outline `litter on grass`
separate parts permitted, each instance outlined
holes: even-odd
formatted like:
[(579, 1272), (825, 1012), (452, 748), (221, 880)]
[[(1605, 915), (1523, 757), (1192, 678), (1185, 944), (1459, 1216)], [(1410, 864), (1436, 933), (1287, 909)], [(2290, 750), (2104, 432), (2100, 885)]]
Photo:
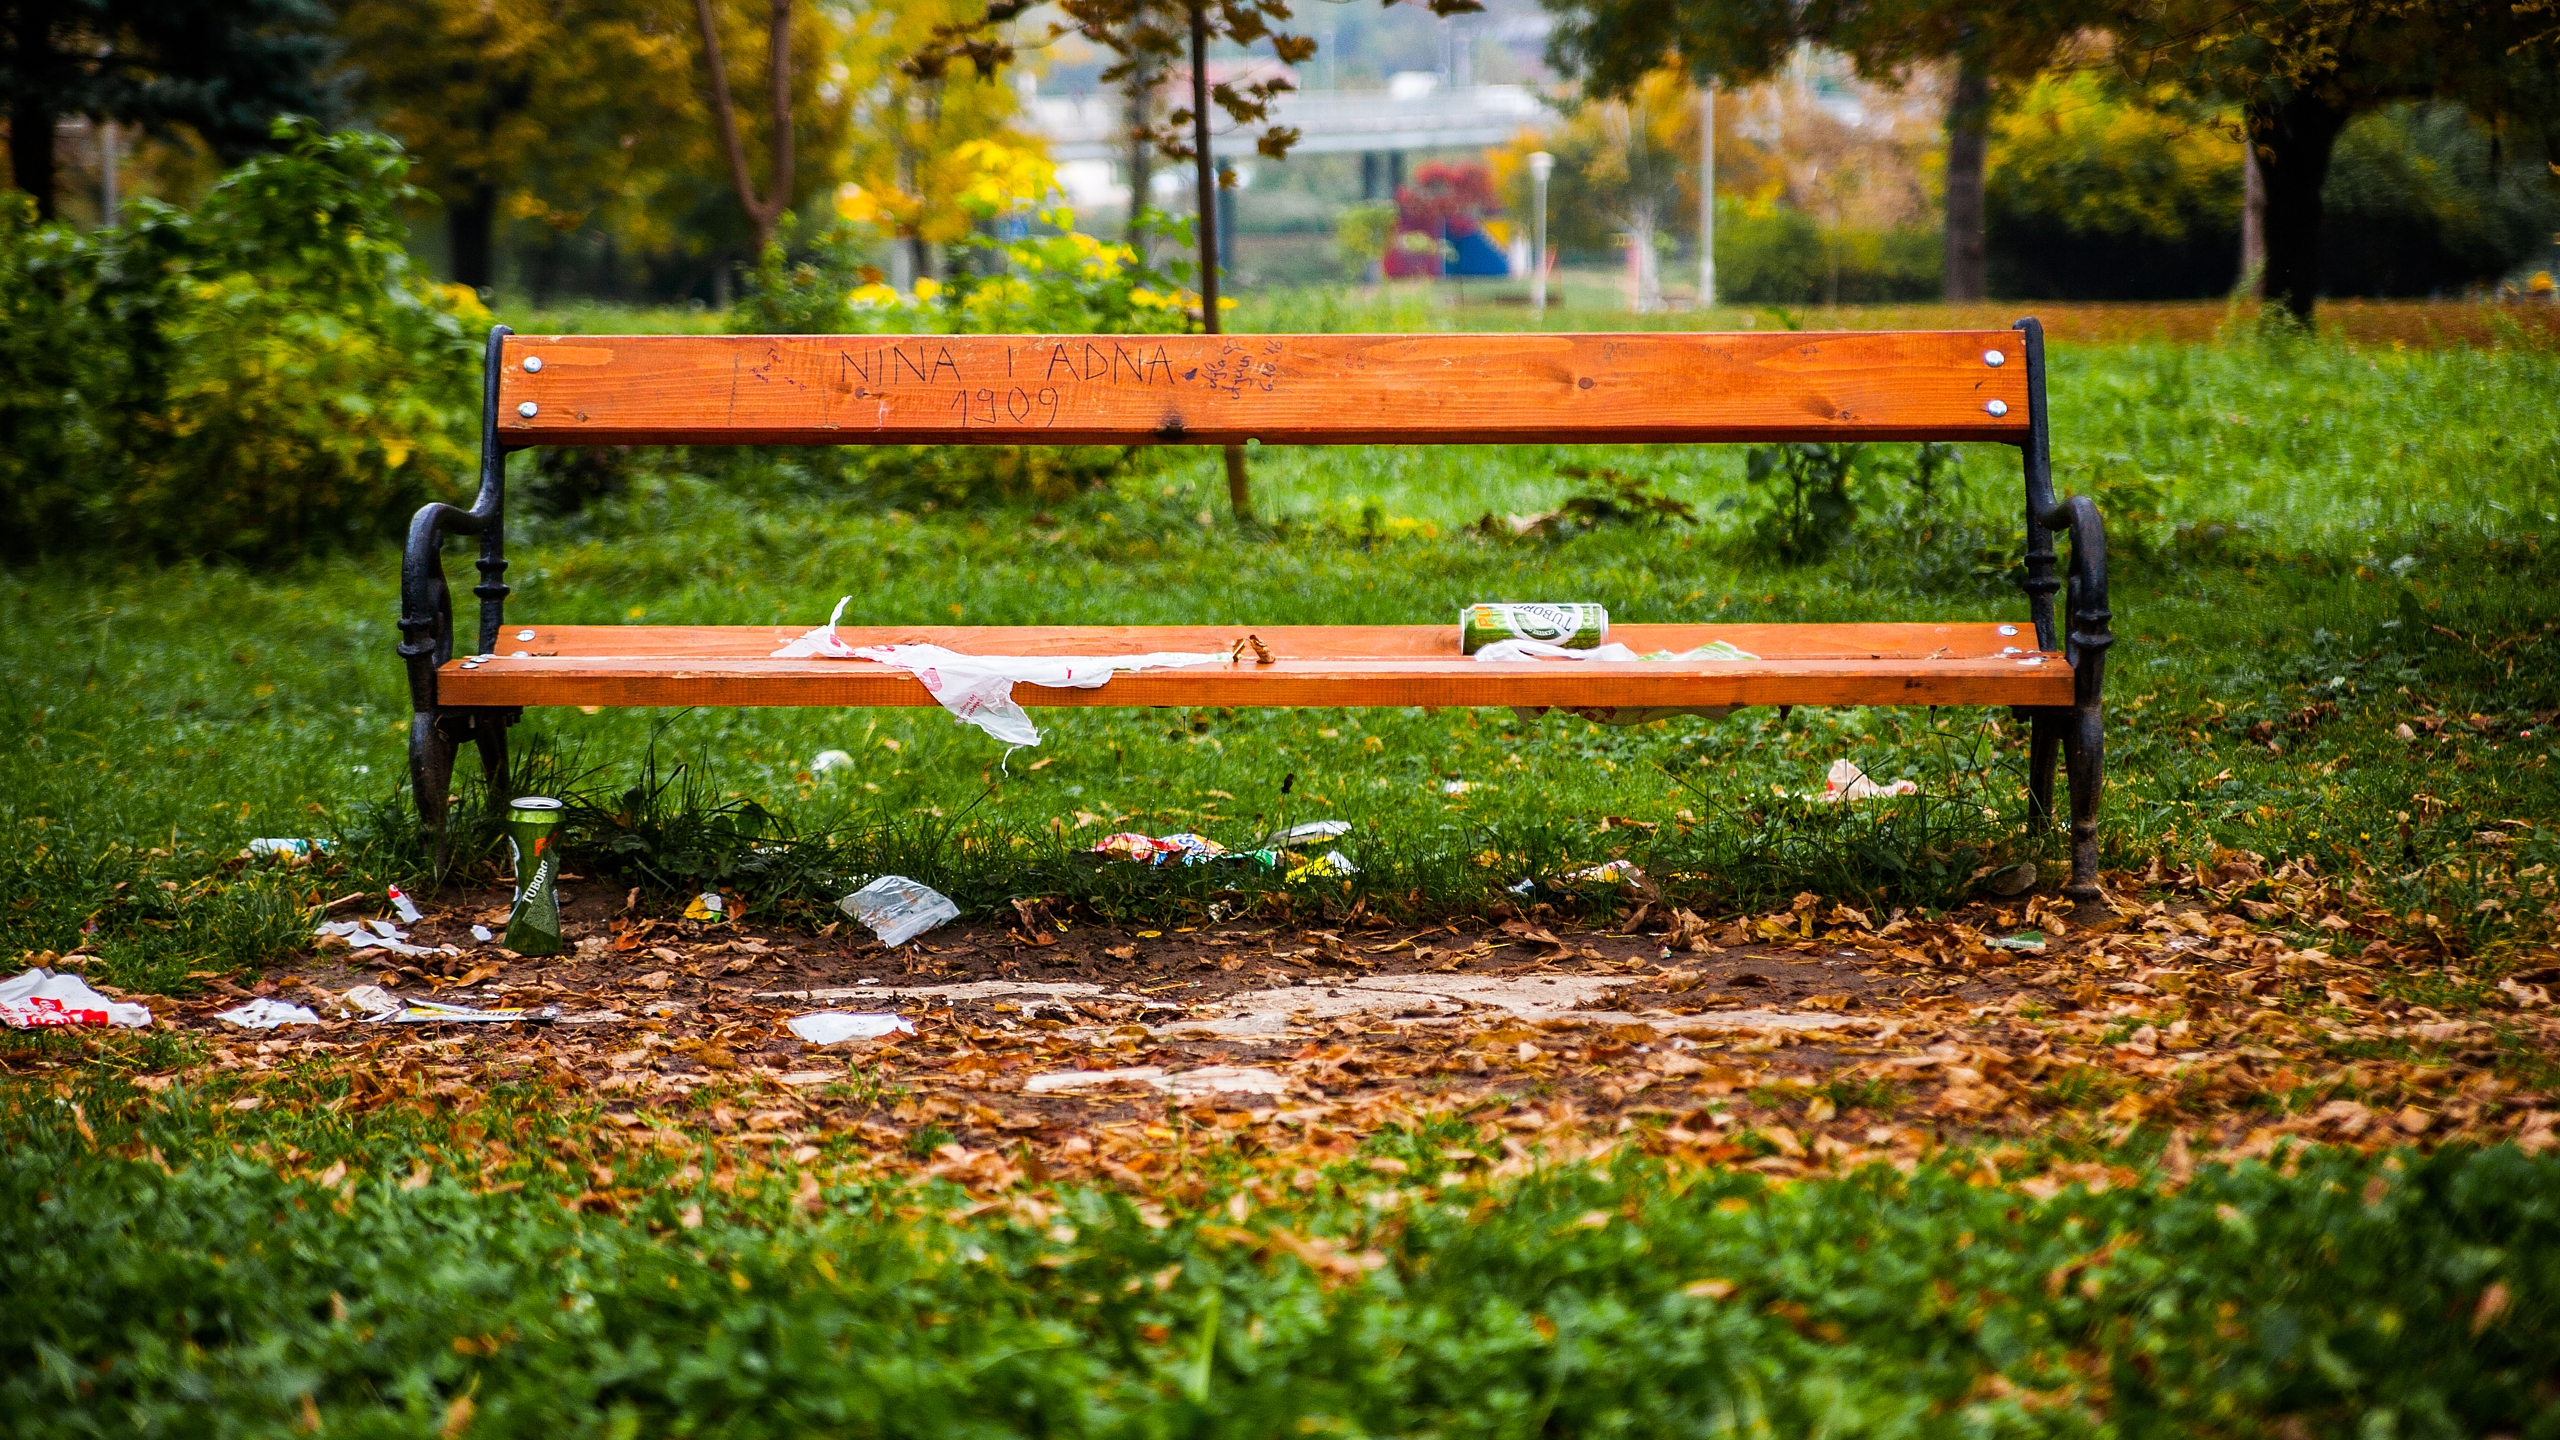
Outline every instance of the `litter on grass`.
[(787, 1028), (804, 1041), (816, 1045), (829, 1045), (855, 1039), (877, 1039), (900, 1033), (913, 1034), (915, 1030), (913, 1023), (896, 1014), (827, 1011), (795, 1016), (787, 1022)]
[(811, 760), (810, 768), (812, 775), (822, 775), (838, 768), (853, 765), (853, 756), (843, 749), (829, 749), (820, 752)]
[(1359, 867), (1340, 851), (1330, 850), (1313, 860), (1292, 869), (1286, 875), (1286, 880), (1293, 882), (1309, 879), (1346, 878), (1359, 873)]
[(1828, 803), (1835, 803), (1918, 793), (1918, 784), (1906, 778), (1894, 781), (1889, 785), (1878, 785), (1854, 762), (1844, 758), (1833, 763), (1828, 772), (1824, 792), (1806, 797)]
[(687, 907), (684, 913), (685, 920), (707, 921), (725, 918), (726, 902), (721, 893), (715, 892), (701, 892)]
[(336, 997), (328, 1005), (335, 1015), (375, 1017), (398, 1011), (403, 1003), (397, 996), (377, 985), (361, 984), (352, 987)]
[(318, 1024), (321, 1018), (307, 1007), (266, 998), (258, 998), (215, 1015), (215, 1019), (250, 1029), (265, 1030), (289, 1024)]
[(495, 939), (494, 933), (486, 925), (474, 924), (471, 928), (471, 933), (476, 941), (483, 943), (488, 943)]
[(396, 885), (388, 886), (387, 898), (403, 923), (416, 924), (423, 920), (423, 915), (412, 899)]
[(407, 935), (389, 921), (376, 920), (323, 922), (315, 932), (315, 940), (343, 939), (352, 950), (383, 949), (402, 956), (425, 956), (462, 953), (452, 945), (429, 947), (409, 944)]
[(37, 967), (6, 981), (0, 981), (0, 1022), (17, 1029), (99, 1026), (147, 1028), (153, 1019), (146, 1005), (116, 1001), (94, 990), (82, 978)]
[(1011, 695), (1014, 684), (1025, 683), (1051, 688), (1097, 688), (1121, 671), (1229, 663), (1228, 653), (1163, 652), (1107, 656), (1034, 657), (971, 655), (932, 645), (850, 646), (836, 634), (836, 626), (851, 597), (841, 598), (828, 622), (773, 652), (775, 658), (819, 657), (867, 660), (912, 673), (947, 712), (1011, 746), (1038, 746), (1039, 732)]
[(1240, 852), (1231, 851), (1218, 842), (1195, 833), (1181, 832), (1153, 837), (1134, 832), (1124, 832), (1103, 837), (1091, 847), (1091, 852), (1155, 866), (1175, 861), (1188, 866), (1219, 860), (1252, 862), (1268, 869), (1279, 864), (1279, 857), (1267, 841), (1263, 848)]
[(949, 898), (923, 884), (899, 875), (887, 875), (874, 879), (839, 902), (840, 908), (872, 930), (883, 945), (895, 948), (918, 935), (959, 917), (959, 908)]
[(371, 1023), (392, 1024), (487, 1023), (549, 1023), (560, 1018), (560, 1007), (552, 1005), (531, 1009), (481, 1009), (420, 1000), (403, 1000), (398, 1009), (376, 1015)]
[(1988, 947), (2018, 952), (2041, 954), (2047, 949), (2046, 937), (2041, 931), (2029, 930), (2013, 936), (1988, 938), (1984, 942)]
[[(1656, 894), (1641, 869), (1630, 862), (1615, 860), (1568, 872), (1553, 883), (1555, 889), (1575, 889), (1599, 887), (1628, 887), (1649, 898)], [(1525, 878), (1507, 888), (1509, 894), (1534, 895), (1541, 887), (1535, 878)]]
[(1275, 851), (1292, 848), (1306, 841), (1335, 839), (1347, 834), (1352, 828), (1349, 822), (1338, 820), (1317, 820), (1291, 826), (1265, 837), (1255, 849)]
[(317, 853), (326, 853), (331, 847), (328, 841), (299, 838), (276, 837), (252, 838), (240, 853), (243, 858), (274, 855), (296, 860), (305, 860)]

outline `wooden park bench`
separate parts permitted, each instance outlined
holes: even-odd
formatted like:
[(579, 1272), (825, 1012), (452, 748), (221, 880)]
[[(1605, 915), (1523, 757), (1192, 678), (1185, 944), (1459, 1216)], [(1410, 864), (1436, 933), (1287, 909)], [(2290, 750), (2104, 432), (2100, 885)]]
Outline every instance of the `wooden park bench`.
[[(1613, 625), (1610, 637), (1645, 653), (1729, 641), (1758, 660), (1680, 663), (1479, 662), (1461, 655), (1457, 626), (1254, 626), (1271, 659), (1120, 674), (1098, 689), (1016, 688), (1029, 706), (1506, 706), (2009, 705), (2030, 724), (2030, 817), (2049, 825), (2056, 750), (2068, 757), (2073, 897), (2096, 896), (2096, 817), (2102, 781), (2101, 677), (2110, 639), (2103, 526), (2090, 499), (2052, 495), (2042, 329), (2032, 318), (2005, 332), (1117, 336), (522, 336), (497, 327), (487, 343), (480, 490), (471, 509), (430, 503), (413, 518), (404, 562), (401, 628), (414, 709), (410, 764), (419, 813), (441, 837), (457, 747), (475, 741), (494, 797), (506, 794), (505, 731), (526, 706), (926, 706), (935, 702), (910, 673), (868, 662), (772, 655), (808, 627), (512, 626), (503, 615), (505, 457), (528, 447), (601, 445), (1634, 443), (1917, 441), (1998, 442), (2023, 455), (2025, 624)], [(849, 644), (926, 643), (997, 656), (1229, 650), (1249, 632), (1241, 626), (980, 627), (843, 625)], [(477, 644), (459, 657), (439, 548), (453, 534), (479, 537)], [(2067, 575), (2056, 576), (2055, 532), (2070, 536)], [(2068, 632), (2056, 630), (2053, 595), (2067, 589)], [(1481, 599), (1601, 598), (1537, 593)]]

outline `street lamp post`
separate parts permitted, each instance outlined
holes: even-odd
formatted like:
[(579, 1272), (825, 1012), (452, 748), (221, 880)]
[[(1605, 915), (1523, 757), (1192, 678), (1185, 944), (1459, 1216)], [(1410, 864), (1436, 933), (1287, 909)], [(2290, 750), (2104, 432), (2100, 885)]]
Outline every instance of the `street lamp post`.
[(1534, 195), (1532, 304), (1535, 315), (1542, 320), (1546, 304), (1546, 287), (1548, 260), (1546, 232), (1548, 182), (1556, 161), (1552, 154), (1542, 151), (1530, 154), (1528, 162), (1533, 180)]
[(1701, 173), (1700, 310), (1711, 308), (1716, 302), (1716, 286), (1714, 252), (1714, 173), (1716, 84), (1712, 79), (1704, 89), (1702, 97), (1702, 162)]

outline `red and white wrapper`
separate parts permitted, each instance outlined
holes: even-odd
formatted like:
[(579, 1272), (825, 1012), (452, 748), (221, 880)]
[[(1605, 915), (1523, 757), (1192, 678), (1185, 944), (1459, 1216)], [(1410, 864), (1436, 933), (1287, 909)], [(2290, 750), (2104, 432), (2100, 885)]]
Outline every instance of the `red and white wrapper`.
[(79, 977), (35, 968), (0, 984), (0, 1023), (20, 1029), (84, 1026), (148, 1028), (152, 1018), (147, 1006), (115, 1001), (91, 988)]

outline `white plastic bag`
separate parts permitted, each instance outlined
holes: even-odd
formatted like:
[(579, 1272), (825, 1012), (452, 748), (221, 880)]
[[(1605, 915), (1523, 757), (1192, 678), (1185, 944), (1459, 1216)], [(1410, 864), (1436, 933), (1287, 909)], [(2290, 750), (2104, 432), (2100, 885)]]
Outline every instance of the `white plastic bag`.
[(110, 1026), (147, 1029), (152, 1017), (146, 1005), (114, 1001), (96, 991), (78, 976), (47, 971), (39, 967), (0, 983), (0, 1022), (19, 1029), (79, 1026)]
[(829, 1045), (852, 1039), (876, 1039), (899, 1033), (915, 1034), (915, 1025), (895, 1014), (828, 1011), (796, 1016), (787, 1023), (789, 1029), (807, 1043)]
[(289, 1024), (318, 1024), (320, 1017), (307, 1007), (266, 998), (258, 998), (218, 1014), (214, 1018), (250, 1029), (265, 1030)]
[(1010, 694), (1016, 682), (1053, 688), (1098, 688), (1119, 671), (1229, 663), (1228, 653), (1162, 652), (1108, 656), (1027, 657), (965, 654), (934, 645), (850, 646), (835, 634), (835, 626), (850, 599), (841, 599), (827, 623), (772, 652), (775, 658), (823, 657), (866, 660), (909, 671), (951, 715), (1012, 746), (1038, 746), (1040, 733)]
[(1876, 783), (1854, 762), (1844, 758), (1834, 762), (1827, 773), (1825, 790), (1819, 796), (1808, 796), (1829, 803), (1835, 803), (1918, 793), (1918, 785), (1909, 779), (1899, 779), (1888, 785)]
[(874, 931), (882, 944), (894, 948), (923, 933), (958, 917), (959, 911), (955, 903), (930, 887), (902, 876), (890, 875), (876, 878), (840, 901), (840, 908)]

